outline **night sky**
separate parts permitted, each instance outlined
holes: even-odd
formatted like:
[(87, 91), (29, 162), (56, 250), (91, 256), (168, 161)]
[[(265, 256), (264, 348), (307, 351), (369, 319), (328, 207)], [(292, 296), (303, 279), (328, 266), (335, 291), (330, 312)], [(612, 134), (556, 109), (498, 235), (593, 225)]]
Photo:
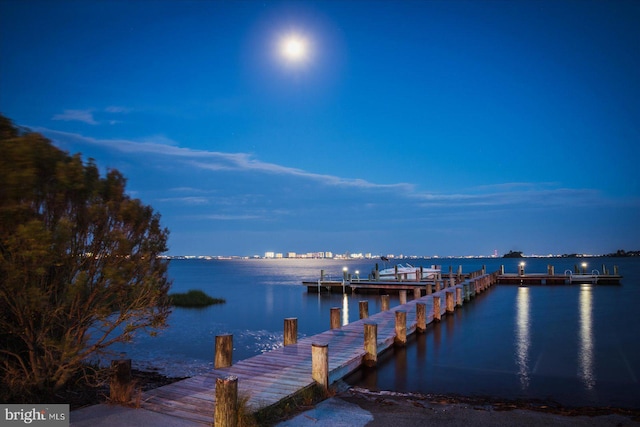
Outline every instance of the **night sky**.
[(640, 2), (615, 0), (393, 1), (266, 2), (250, 1), (0, 0), (0, 112), (21, 126), (43, 133), (62, 149), (95, 159), (102, 171), (117, 168), (128, 178), (128, 192), (161, 213), (163, 225), (170, 229), (170, 255), (262, 255), (267, 251), (301, 253), (315, 251), (418, 255), (487, 255), (517, 250), (527, 254), (600, 253), (640, 249)]

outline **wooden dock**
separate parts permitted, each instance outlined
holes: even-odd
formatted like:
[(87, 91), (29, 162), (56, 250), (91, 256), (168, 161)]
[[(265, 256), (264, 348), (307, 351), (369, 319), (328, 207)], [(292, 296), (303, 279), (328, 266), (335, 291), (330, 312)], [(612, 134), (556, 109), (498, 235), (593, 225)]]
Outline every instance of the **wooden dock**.
[[(445, 288), (341, 327), (299, 340), (295, 343), (239, 362), (230, 367), (215, 369), (210, 373), (197, 376), (145, 392), (142, 397), (141, 408), (211, 426), (214, 417), (216, 379), (237, 376), (238, 396), (248, 398), (247, 406), (254, 411), (276, 404), (316, 384), (312, 376), (312, 347), (319, 344), (328, 346), (328, 384), (334, 383), (361, 366), (364, 358), (369, 356), (365, 350), (365, 325), (377, 324), (376, 357), (401, 339), (415, 332), (423, 318), (417, 311), (418, 304), (426, 310), (425, 324), (430, 323), (458, 307), (495, 283), (498, 277), (497, 273), (485, 274)], [(398, 318), (403, 318), (402, 312), (406, 312), (406, 323), (398, 327)]]
[[(348, 278), (341, 280), (324, 280), (323, 275), (316, 281), (303, 281), (302, 284), (307, 287), (307, 292), (318, 293), (322, 292), (349, 293), (398, 293), (403, 291), (414, 292), (420, 289), (421, 294), (430, 294), (426, 289), (430, 287), (434, 291), (447, 286), (452, 286), (485, 274), (485, 267), (483, 269), (462, 275), (461, 268), (456, 275), (450, 270), (448, 275), (439, 274), (436, 278), (425, 280), (409, 280), (399, 277), (395, 280), (391, 280)], [(546, 273), (529, 273), (525, 274), (524, 267), (520, 265), (518, 273), (505, 273), (503, 265), (500, 269), (496, 279), (497, 284), (541, 285), (598, 284), (620, 284), (622, 276), (618, 274), (618, 268), (614, 266), (613, 274), (603, 265), (602, 270), (581, 271), (577, 265), (574, 270), (567, 270), (562, 274), (555, 274), (553, 266), (549, 265)]]
[(623, 276), (617, 275), (587, 274), (555, 275), (550, 275), (542, 273), (536, 274), (526, 274), (522, 275), (516, 274), (502, 274), (497, 277), (497, 284), (539, 285), (558, 285), (581, 284), (619, 284)]

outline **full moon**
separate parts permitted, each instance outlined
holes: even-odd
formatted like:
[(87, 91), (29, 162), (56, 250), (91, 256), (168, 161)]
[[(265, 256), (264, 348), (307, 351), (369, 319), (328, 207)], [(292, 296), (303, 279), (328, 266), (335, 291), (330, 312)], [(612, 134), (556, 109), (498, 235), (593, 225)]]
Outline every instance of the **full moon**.
[(305, 60), (308, 54), (308, 48), (307, 43), (305, 39), (299, 36), (295, 35), (290, 35), (282, 39), (280, 47), (280, 51), (282, 56), (287, 60), (291, 62), (301, 62)]

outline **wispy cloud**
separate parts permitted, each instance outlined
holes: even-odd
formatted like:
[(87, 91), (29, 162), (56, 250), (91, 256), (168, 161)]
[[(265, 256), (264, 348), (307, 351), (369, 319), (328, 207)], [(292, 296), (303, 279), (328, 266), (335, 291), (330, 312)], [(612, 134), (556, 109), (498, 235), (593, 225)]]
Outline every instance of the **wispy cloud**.
[(210, 199), (204, 197), (187, 196), (189, 197), (160, 198), (158, 201), (163, 202), (177, 203), (191, 205), (205, 205), (210, 203)]
[(52, 117), (52, 120), (61, 121), (77, 121), (93, 125), (99, 124), (94, 118), (92, 110), (64, 110), (64, 112), (60, 114), (57, 114)]
[(106, 107), (104, 111), (108, 113), (118, 114), (122, 114), (131, 112), (132, 110), (129, 108), (124, 107), (120, 106), (108, 106), (110, 107)]
[(254, 215), (236, 215), (214, 214), (197, 216), (197, 217), (201, 219), (216, 220), (233, 221), (238, 220), (249, 220), (262, 219), (262, 216)]
[[(63, 111), (63, 113), (55, 114), (52, 118), (52, 120), (59, 121), (75, 121), (94, 125), (98, 125), (103, 123), (107, 123), (112, 125), (120, 123), (123, 121), (113, 118), (113, 115), (122, 115), (131, 112), (132, 110), (128, 108), (120, 106), (110, 106), (103, 109), (98, 109), (94, 108), (88, 109), (68, 109)], [(94, 116), (102, 114), (102, 120), (99, 120)]]
[[(101, 139), (47, 129), (39, 130), (54, 139), (71, 140), (80, 143), (104, 147), (124, 153), (150, 155), (165, 157), (172, 162), (180, 161), (194, 170), (229, 171), (249, 174), (254, 173), (275, 175), (302, 179), (328, 186), (366, 191), (380, 191), (394, 196), (387, 198), (382, 196), (376, 199), (375, 206), (385, 206), (402, 201), (404, 208), (419, 209), (461, 208), (476, 209), (499, 208), (510, 206), (515, 207), (564, 207), (591, 205), (604, 202), (600, 192), (590, 189), (580, 189), (562, 188), (559, 184), (551, 182), (512, 182), (472, 187), (461, 192), (447, 193), (419, 190), (415, 184), (407, 183), (380, 184), (359, 178), (348, 178), (334, 175), (318, 173), (283, 165), (261, 161), (249, 153), (233, 153), (193, 149), (181, 147), (174, 141), (162, 136), (157, 136), (138, 141), (123, 139)], [(192, 192), (186, 191), (183, 198), (166, 198), (162, 201), (176, 201), (192, 205), (211, 203), (211, 200), (198, 194), (194, 188)], [(360, 204), (360, 209), (364, 208), (366, 203), (370, 203), (368, 199)], [(250, 214), (245, 219), (257, 218)], [(233, 204), (239, 205), (236, 199)]]
[(65, 138), (69, 138), (87, 143), (111, 148), (126, 153), (152, 154), (175, 157), (188, 160), (190, 165), (202, 169), (216, 171), (248, 171), (291, 176), (310, 179), (328, 185), (354, 187), (365, 189), (383, 189), (413, 191), (414, 185), (406, 183), (384, 184), (373, 183), (363, 179), (355, 179), (315, 173), (296, 168), (260, 161), (251, 154), (247, 153), (230, 153), (192, 149), (180, 147), (173, 141), (164, 137), (147, 138), (143, 141), (136, 141), (120, 139), (97, 139), (73, 133), (63, 132), (47, 129), (39, 129), (44, 133)]

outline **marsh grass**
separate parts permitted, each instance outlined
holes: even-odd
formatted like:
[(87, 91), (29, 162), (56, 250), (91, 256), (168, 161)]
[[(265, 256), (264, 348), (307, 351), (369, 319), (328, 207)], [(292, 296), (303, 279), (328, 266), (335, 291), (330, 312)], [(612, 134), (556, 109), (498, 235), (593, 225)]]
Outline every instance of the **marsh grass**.
[(292, 396), (268, 407), (260, 409), (252, 415), (255, 424), (247, 424), (247, 426), (258, 426), (262, 427), (267, 426), (272, 426), (278, 423), (310, 409), (316, 404), (336, 394), (334, 390), (326, 390), (317, 384), (300, 391)]
[(221, 304), (226, 303), (226, 300), (212, 297), (199, 290), (190, 290), (185, 293), (174, 293), (169, 295), (171, 302), (171, 304), (177, 307), (182, 307), (193, 308), (204, 307), (216, 304)]

